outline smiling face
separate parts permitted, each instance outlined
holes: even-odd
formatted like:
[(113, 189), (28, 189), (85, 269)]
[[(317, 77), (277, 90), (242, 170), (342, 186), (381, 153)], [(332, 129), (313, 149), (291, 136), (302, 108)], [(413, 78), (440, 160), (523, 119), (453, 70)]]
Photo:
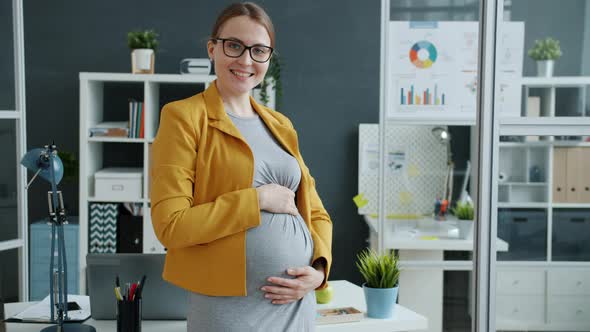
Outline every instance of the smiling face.
[[(228, 96), (240, 96), (248, 93), (256, 86), (261, 83), (268, 69), (269, 61), (263, 63), (259, 63), (252, 60), (247, 49), (240, 57), (236, 58), (229, 57), (224, 54), (222, 40), (217, 40), (216, 42), (208, 41), (208, 50), (209, 56), (214, 62), (215, 72), (217, 76), (217, 87), (222, 94)], [(217, 38), (232, 39), (242, 42), (246, 46), (258, 45), (271, 46), (271, 41), (270, 36), (264, 26), (246, 16), (237, 16), (226, 21), (221, 28)]]

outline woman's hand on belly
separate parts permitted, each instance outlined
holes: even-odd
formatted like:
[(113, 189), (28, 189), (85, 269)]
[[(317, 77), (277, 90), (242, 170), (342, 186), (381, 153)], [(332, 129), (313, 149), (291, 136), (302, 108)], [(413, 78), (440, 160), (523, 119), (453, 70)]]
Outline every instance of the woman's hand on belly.
[(289, 279), (277, 277), (270, 277), (266, 280), (276, 285), (276, 286), (265, 285), (260, 289), (266, 293), (264, 298), (271, 300), (273, 304), (285, 304), (297, 301), (303, 298), (308, 293), (314, 290), (321, 285), (324, 279), (324, 273), (315, 269), (310, 266), (303, 266), (305, 267), (292, 268), (288, 269), (286, 273), (297, 277), (294, 279)]
[(286, 213), (297, 216), (298, 212), (295, 202), (295, 193), (288, 188), (277, 184), (272, 183), (257, 187), (258, 198), (260, 210), (263, 210), (274, 213)]

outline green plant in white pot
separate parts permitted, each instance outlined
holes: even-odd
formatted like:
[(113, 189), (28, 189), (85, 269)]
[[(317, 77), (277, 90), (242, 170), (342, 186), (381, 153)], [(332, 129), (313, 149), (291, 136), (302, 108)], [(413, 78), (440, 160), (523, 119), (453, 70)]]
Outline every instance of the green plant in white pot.
[(269, 62), (269, 66), (267, 72), (263, 81), (254, 89), (253, 94), (254, 98), (259, 102), (274, 110), (280, 110), (282, 95), (282, 89), (281, 72), (285, 64), (283, 60), (277, 52), (274, 52)]
[(364, 280), (363, 289), (367, 306), (367, 316), (374, 318), (389, 318), (393, 316), (395, 305), (397, 301), (399, 277), (398, 258), (392, 250), (383, 254), (379, 254), (373, 250), (368, 248), (358, 254), (356, 265)]
[(459, 233), (459, 237), (464, 239), (469, 238), (472, 234), (473, 230), (474, 216), (474, 208), (471, 202), (466, 202), (458, 201), (456, 207), (451, 212), (458, 218), (457, 225)]
[(153, 74), (155, 66), (155, 52), (157, 49), (159, 44), (158, 39), (158, 34), (153, 30), (145, 30), (143, 31), (132, 31), (127, 33), (128, 46), (132, 51), (131, 55), (132, 63), (132, 73), (136, 73)]
[(534, 45), (528, 52), (528, 56), (537, 62), (537, 70), (538, 76), (546, 77), (550, 77), (553, 75), (554, 61), (560, 58), (562, 54), (559, 41), (552, 38), (548, 38), (540, 40), (536, 40)]

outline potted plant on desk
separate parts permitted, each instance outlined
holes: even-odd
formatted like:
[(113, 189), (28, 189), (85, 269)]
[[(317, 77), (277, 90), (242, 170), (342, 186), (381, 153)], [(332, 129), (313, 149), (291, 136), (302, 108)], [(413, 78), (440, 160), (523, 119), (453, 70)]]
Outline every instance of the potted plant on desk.
[(456, 206), (452, 211), (454, 215), (458, 218), (457, 225), (459, 233), (459, 237), (463, 239), (467, 238), (471, 235), (473, 231), (474, 215), (474, 209), (472, 203), (468, 202), (464, 202), (459, 201)]
[(131, 56), (132, 64), (132, 73), (154, 74), (155, 65), (155, 57), (154, 53), (158, 46), (158, 34), (153, 30), (147, 30), (143, 31), (130, 31), (127, 36), (129, 48), (132, 50)]
[(552, 38), (547, 38), (542, 40), (536, 40), (534, 46), (528, 52), (528, 56), (537, 62), (537, 71), (538, 76), (543, 77), (549, 77), (553, 76), (554, 61), (558, 59), (562, 54), (560, 47), (559, 41)]
[(379, 254), (371, 249), (366, 249), (358, 255), (356, 264), (364, 280), (363, 289), (367, 306), (367, 316), (373, 318), (389, 318), (393, 316), (395, 304), (397, 300), (398, 291), (399, 287), (398, 283), (399, 279), (398, 258), (392, 250), (385, 254)]

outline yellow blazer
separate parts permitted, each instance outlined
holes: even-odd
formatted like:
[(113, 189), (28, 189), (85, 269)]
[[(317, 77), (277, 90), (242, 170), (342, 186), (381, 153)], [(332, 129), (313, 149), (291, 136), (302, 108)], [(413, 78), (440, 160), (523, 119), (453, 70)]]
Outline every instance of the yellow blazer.
[[(162, 244), (168, 249), (163, 274), (164, 279), (180, 287), (203, 294), (217, 296), (246, 296), (246, 252), (245, 248), (246, 230), (260, 225), (260, 211), (256, 189), (252, 187), (254, 172), (254, 162), (253, 155), (245, 140), (226, 113), (214, 81), (206, 91), (185, 99), (166, 104), (162, 109), (159, 129), (152, 146), (151, 189), (151, 215), (155, 233)], [(297, 134), (288, 118), (277, 112), (258, 104), (251, 97), (250, 101), (254, 109), (286, 151), (296, 158), (302, 173), (300, 184), (296, 194), (296, 205), (311, 233), (314, 244), (313, 262), (321, 258), (326, 260), (326, 278), (320, 287), (325, 288), (331, 265), (332, 224), (330, 217), (324, 208), (315, 188), (315, 182), (303, 161), (298, 146)]]

